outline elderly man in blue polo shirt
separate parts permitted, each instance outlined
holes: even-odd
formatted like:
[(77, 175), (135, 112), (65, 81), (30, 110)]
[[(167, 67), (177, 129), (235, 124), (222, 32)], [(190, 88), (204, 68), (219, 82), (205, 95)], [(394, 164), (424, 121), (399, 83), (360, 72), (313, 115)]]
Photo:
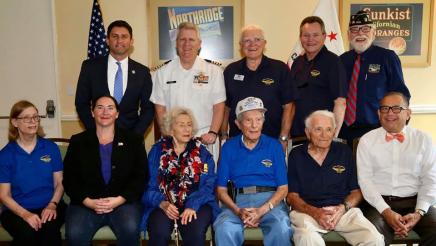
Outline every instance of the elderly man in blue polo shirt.
[(318, 110), (309, 115), (305, 122), (305, 133), (310, 142), (294, 148), (291, 152), (288, 159), (288, 171), (289, 193), (286, 199), (293, 209), (290, 215), (292, 221), (294, 232), (293, 238), (296, 245), (318, 246), (324, 246), (325, 243), (321, 235), (332, 230), (337, 231), (350, 245), (384, 246), (383, 237), (371, 223), (363, 215), (360, 209), (355, 207), (363, 199), (357, 181), (356, 169), (351, 152), (347, 145), (332, 141), (335, 134), (335, 117), (333, 113), (325, 110)]
[[(242, 245), (244, 241), (244, 228), (260, 227), (264, 235), (264, 245), (279, 245), (283, 246), (290, 245), (292, 233), (288, 213), (288, 208), (283, 200), (288, 192), (285, 157), (280, 142), (276, 139), (261, 134), (266, 112), (261, 99), (253, 97), (249, 97), (240, 101), (236, 107), (236, 124), (242, 133), (228, 140), (223, 146), (220, 163), (218, 167), (217, 196), (224, 206), (223, 210), (214, 223), (215, 235), (215, 241), (218, 246)], [(227, 185), (228, 181), (234, 182), (236, 197), (234, 201), (228, 194)]]

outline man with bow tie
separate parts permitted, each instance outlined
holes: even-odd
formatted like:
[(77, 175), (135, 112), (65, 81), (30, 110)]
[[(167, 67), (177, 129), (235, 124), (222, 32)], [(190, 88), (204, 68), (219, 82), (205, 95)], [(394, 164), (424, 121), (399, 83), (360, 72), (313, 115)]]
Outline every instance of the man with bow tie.
[(378, 113), (381, 127), (371, 131), (364, 135), (360, 140), (357, 151), (358, 181), (365, 200), (371, 205), (365, 212), (366, 216), (384, 236), (386, 245), (390, 245), (395, 235), (405, 238), (412, 229), (419, 234), (421, 239), (420, 246), (436, 245), (436, 209), (432, 206), (436, 200), (436, 150), (429, 135), (405, 125), (410, 118), (411, 112), (407, 98), (404, 94), (397, 92), (388, 92), (381, 101)]

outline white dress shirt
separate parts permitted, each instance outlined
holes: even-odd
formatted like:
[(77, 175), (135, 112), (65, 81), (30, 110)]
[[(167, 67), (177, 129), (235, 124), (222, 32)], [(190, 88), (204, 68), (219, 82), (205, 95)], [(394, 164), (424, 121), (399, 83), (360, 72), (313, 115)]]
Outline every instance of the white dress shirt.
[(357, 163), (358, 179), (361, 190), (366, 201), (374, 207), (381, 213), (387, 208), (389, 208), (388, 204), (383, 200), (382, 195), (389, 196), (407, 197), (418, 195), (417, 200), (416, 209), (423, 209), (426, 213), (428, 209), (436, 200), (436, 150), (429, 135), (416, 129), (406, 126), (403, 130), (405, 140), (401, 144), (396, 138), (389, 142), (385, 141), (386, 130), (381, 127), (371, 131), (361, 137), (357, 150)]
[[(174, 107), (185, 107), (192, 110), (195, 118), (198, 124), (198, 128), (197, 137), (208, 132), (212, 122), (213, 112), (213, 105), (226, 101), (225, 88), (223, 74), (221, 67), (208, 62), (197, 56), (194, 64), (192, 68), (187, 70), (182, 67), (179, 57), (178, 57), (161, 67), (152, 74), (153, 86), (152, 93), (150, 99), (153, 103), (165, 106), (168, 112)], [(202, 79), (203, 83), (198, 83), (197, 76), (204, 75)]]
[[(109, 91), (111, 96), (113, 96), (114, 90), (115, 77), (118, 69), (118, 64), (117, 66), (116, 62), (119, 62), (109, 54), (108, 59), (107, 76), (108, 82), (107, 80)], [(126, 58), (120, 61), (123, 75), (123, 96), (125, 92), (127, 87), (128, 71), (128, 57), (126, 57)]]

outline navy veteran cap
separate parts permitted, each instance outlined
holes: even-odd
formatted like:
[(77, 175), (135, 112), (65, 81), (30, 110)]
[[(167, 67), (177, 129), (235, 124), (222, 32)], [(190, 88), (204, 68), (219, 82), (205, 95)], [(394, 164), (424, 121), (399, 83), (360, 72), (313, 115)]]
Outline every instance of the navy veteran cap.
[(361, 10), (355, 14), (350, 16), (350, 18), (349, 27), (357, 25), (373, 24), (373, 23), (369, 16), (369, 13), (365, 11)]

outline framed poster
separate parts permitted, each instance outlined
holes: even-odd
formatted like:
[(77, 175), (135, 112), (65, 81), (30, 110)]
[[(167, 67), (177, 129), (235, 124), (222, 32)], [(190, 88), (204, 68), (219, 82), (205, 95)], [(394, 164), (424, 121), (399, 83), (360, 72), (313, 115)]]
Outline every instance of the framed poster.
[(163, 0), (150, 0), (149, 14), (151, 27), (152, 51), (154, 66), (177, 56), (176, 52), (175, 43), (177, 32), (177, 28), (179, 24), (186, 21), (194, 23), (198, 26), (202, 40), (201, 50), (199, 56), (203, 58), (221, 62), (225, 64), (231, 62), (234, 58), (238, 57), (239, 52), (238, 37), (239, 30), (241, 26), (241, 1), (233, 0), (200, 1), (186, 0), (177, 1)]
[[(344, 0), (339, 2), (341, 30), (344, 37), (347, 37), (347, 33), (350, 16), (360, 10), (364, 10), (370, 13), (370, 17), (376, 27), (376, 38), (373, 44), (395, 51), (399, 56), (404, 67), (422, 67), (429, 66), (431, 61), (431, 52), (433, 0)], [(344, 46), (349, 48), (349, 43), (348, 38), (344, 38)]]

